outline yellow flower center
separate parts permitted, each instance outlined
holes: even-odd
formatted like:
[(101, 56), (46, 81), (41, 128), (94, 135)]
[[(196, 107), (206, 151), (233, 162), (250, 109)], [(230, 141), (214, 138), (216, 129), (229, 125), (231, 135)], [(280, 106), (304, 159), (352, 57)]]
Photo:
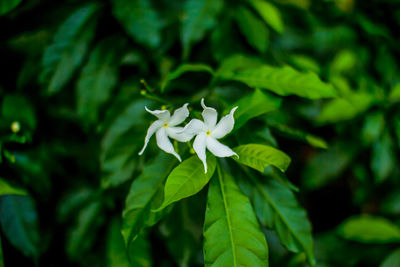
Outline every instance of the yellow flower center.
[(211, 132), (209, 130), (206, 132), (207, 136), (210, 136), (211, 134)]
[(166, 128), (167, 126), (168, 128), (168, 124), (166, 123), (162, 126)]

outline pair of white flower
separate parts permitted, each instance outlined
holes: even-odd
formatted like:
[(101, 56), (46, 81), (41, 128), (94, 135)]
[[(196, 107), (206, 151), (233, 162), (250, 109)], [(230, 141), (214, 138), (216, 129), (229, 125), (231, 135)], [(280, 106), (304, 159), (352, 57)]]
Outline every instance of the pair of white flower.
[(142, 155), (152, 135), (156, 134), (157, 146), (166, 152), (172, 154), (181, 161), (180, 156), (176, 153), (172, 144), (168, 137), (169, 137), (181, 142), (188, 142), (196, 135), (193, 145), (193, 148), (201, 161), (203, 162), (205, 173), (207, 172), (206, 153), (206, 148), (213, 154), (218, 157), (229, 157), (237, 154), (228, 147), (216, 140), (222, 138), (232, 131), (234, 124), (234, 113), (237, 107), (233, 108), (228, 115), (224, 116), (217, 124), (217, 119), (218, 113), (214, 108), (208, 107), (204, 104), (204, 99), (201, 99), (201, 104), (203, 108), (202, 116), (204, 121), (193, 119), (184, 127), (175, 127), (184, 121), (189, 115), (188, 104), (183, 105), (182, 107), (176, 110), (171, 117), (169, 110), (158, 110), (152, 111), (145, 107), (146, 111), (156, 116), (158, 120), (152, 123), (148, 129), (143, 149), (138, 154)]

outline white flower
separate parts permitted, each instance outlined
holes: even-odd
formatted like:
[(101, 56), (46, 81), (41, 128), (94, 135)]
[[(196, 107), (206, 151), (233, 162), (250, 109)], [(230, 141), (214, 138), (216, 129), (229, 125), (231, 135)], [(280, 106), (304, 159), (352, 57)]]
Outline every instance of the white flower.
[(206, 148), (213, 154), (218, 157), (229, 157), (234, 155), (238, 157), (239, 156), (228, 147), (216, 140), (223, 137), (233, 130), (234, 120), (233, 114), (238, 107), (233, 108), (229, 114), (225, 116), (217, 123), (217, 111), (213, 108), (205, 106), (203, 98), (201, 102), (203, 109), (202, 115), (204, 122), (197, 119), (191, 120), (188, 125), (184, 128), (183, 132), (189, 136), (193, 135), (197, 135), (193, 143), (193, 147), (199, 158), (203, 162), (205, 173), (207, 172), (206, 153)]
[(145, 107), (146, 111), (156, 116), (158, 120), (152, 123), (148, 129), (145, 139), (145, 143), (143, 149), (139, 153), (139, 155), (142, 155), (152, 135), (155, 133), (158, 147), (168, 153), (172, 154), (177, 157), (180, 162), (181, 160), (180, 156), (176, 153), (172, 144), (168, 137), (175, 139), (181, 142), (186, 142), (190, 140), (193, 136), (183, 132), (183, 127), (174, 127), (179, 124), (181, 124), (189, 115), (188, 107), (187, 109), (188, 104), (186, 104), (176, 110), (171, 117), (169, 110), (156, 110), (152, 111)]

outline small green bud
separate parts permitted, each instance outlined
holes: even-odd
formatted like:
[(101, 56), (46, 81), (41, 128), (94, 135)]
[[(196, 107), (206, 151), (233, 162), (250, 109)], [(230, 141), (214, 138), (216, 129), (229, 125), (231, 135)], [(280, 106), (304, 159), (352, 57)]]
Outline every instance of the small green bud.
[(20, 123), (18, 121), (14, 121), (11, 125), (11, 127), (10, 127), (12, 132), (14, 133), (18, 133), (20, 131), (21, 127)]

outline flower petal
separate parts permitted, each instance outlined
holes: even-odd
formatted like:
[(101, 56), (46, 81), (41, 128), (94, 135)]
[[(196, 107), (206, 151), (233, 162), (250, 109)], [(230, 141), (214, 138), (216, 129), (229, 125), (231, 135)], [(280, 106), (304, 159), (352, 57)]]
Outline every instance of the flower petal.
[(180, 108), (176, 109), (170, 120), (168, 124), (171, 126), (174, 126), (179, 124), (183, 122), (189, 115), (189, 111), (187, 107), (188, 105), (188, 103), (186, 103)]
[(217, 139), (224, 137), (226, 135), (233, 130), (234, 124), (234, 117), (233, 115), (235, 111), (238, 107), (234, 107), (229, 114), (223, 117), (216, 126), (214, 130), (212, 131), (211, 136)]
[(195, 139), (193, 144), (193, 148), (195, 151), (200, 160), (203, 162), (205, 173), (207, 173), (206, 153), (206, 143), (207, 135), (204, 133), (199, 133), (201, 134), (197, 135)]
[(161, 120), (156, 120), (158, 121), (153, 122), (148, 129), (147, 132), (145, 139), (144, 147), (142, 149), (139, 153), (139, 155), (142, 155), (151, 137), (156, 131), (162, 127), (163, 123)]
[(182, 132), (184, 132), (187, 134), (192, 135), (196, 135), (206, 130), (206, 128), (205, 124), (201, 121), (197, 119), (193, 119), (183, 128)]
[(217, 120), (217, 112), (214, 108), (208, 107), (204, 104), (204, 98), (202, 98), (201, 101), (201, 105), (203, 108), (202, 116), (204, 120), (205, 125), (207, 126), (209, 130), (213, 130), (215, 127)]
[(227, 146), (222, 144), (215, 139), (211, 137), (207, 137), (206, 141), (207, 145), (206, 145), (208, 150), (213, 154), (218, 157), (229, 157), (235, 155), (238, 157), (238, 155)]
[(186, 132), (182, 130), (185, 128), (181, 127), (167, 127), (166, 130), (167, 135), (172, 138), (180, 142), (187, 142), (191, 140), (193, 138), (194, 134), (189, 134)]
[(180, 156), (176, 153), (172, 144), (168, 138), (167, 134), (164, 127), (161, 127), (156, 133), (157, 144), (161, 150), (162, 149), (164, 151), (173, 155), (180, 161), (182, 161), (181, 160)]
[(165, 123), (169, 123), (170, 119), (170, 112), (167, 110), (153, 110), (155, 111), (150, 110), (146, 107), (145, 106), (145, 110), (155, 116), (159, 119), (161, 120)]

